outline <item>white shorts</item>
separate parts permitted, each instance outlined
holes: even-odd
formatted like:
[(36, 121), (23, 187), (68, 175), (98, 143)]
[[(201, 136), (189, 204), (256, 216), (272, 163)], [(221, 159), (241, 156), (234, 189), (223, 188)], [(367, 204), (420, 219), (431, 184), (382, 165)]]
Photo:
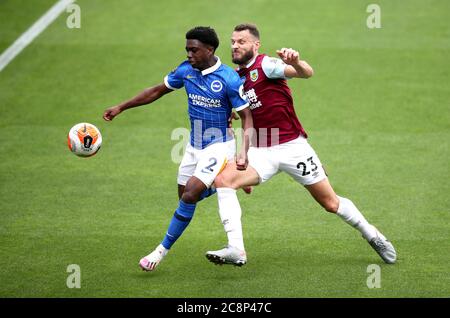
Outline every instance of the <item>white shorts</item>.
[(250, 147), (248, 153), (249, 165), (253, 167), (257, 172), (260, 178), (260, 182), (264, 182), (268, 180), (273, 176), (281, 171), (288, 173), (296, 181), (303, 185), (309, 185), (314, 184), (326, 178), (326, 174), (316, 153), (304, 137), (301, 136), (296, 139), (285, 143), (269, 147)]
[(179, 185), (186, 185), (190, 177), (194, 176), (201, 180), (207, 187), (210, 187), (214, 181), (215, 177), (224, 169), (228, 161), (234, 160), (236, 149), (236, 144), (234, 139), (226, 142), (215, 143), (203, 149), (196, 149), (190, 144), (187, 145), (185, 153), (179, 167), (178, 176), (177, 180)]

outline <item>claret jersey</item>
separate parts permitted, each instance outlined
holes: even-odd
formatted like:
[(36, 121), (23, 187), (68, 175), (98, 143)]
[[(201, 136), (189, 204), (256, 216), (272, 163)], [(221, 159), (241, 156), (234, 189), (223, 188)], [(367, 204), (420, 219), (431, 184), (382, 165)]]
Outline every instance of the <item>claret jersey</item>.
[(244, 68), (238, 69), (238, 73), (244, 81), (244, 88), (252, 113), (254, 127), (257, 133), (257, 147), (266, 147), (284, 143), (295, 139), (301, 135), (307, 139), (307, 135), (296, 115), (293, 103), (293, 99), (284, 74), (284, 70), (285, 64), (279, 59), (260, 54)]

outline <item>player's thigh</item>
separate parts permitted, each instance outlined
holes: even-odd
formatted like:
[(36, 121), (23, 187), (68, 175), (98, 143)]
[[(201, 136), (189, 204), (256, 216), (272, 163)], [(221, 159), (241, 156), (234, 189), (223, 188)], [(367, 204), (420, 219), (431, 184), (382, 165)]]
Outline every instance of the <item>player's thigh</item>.
[(228, 161), (228, 142), (222, 142), (213, 144), (202, 150), (198, 156), (198, 162), (195, 171), (193, 175), (204, 183), (206, 187), (210, 187), (214, 181), (217, 175), (225, 168)]
[(280, 170), (287, 173), (299, 183), (305, 186), (317, 183), (327, 178), (319, 158), (314, 150), (305, 139), (299, 139), (283, 145), (282, 150), (277, 155), (280, 161)]
[(229, 188), (238, 189), (242, 187), (247, 186), (257, 185), (260, 179), (258, 174), (256, 170), (250, 165), (248, 165), (246, 170), (238, 170), (235, 160), (228, 163), (226, 167), (216, 178), (214, 182), (216, 188), (220, 188), (225, 187)]
[(256, 172), (258, 176), (258, 184), (268, 181), (272, 177), (279, 172), (279, 166), (278, 162), (274, 160), (274, 150), (270, 148), (263, 147), (257, 148), (259, 147), (250, 147), (248, 154), (248, 158), (249, 164)]
[(339, 200), (337, 196), (328, 179), (326, 178), (314, 184), (305, 185), (305, 187), (310, 193), (317, 202), (329, 212), (337, 212), (339, 205)]
[(189, 143), (187, 146), (181, 162), (179, 166), (178, 173), (177, 181), (179, 186), (185, 186), (187, 183), (190, 177), (194, 174), (198, 161), (196, 157), (195, 152), (196, 151)]

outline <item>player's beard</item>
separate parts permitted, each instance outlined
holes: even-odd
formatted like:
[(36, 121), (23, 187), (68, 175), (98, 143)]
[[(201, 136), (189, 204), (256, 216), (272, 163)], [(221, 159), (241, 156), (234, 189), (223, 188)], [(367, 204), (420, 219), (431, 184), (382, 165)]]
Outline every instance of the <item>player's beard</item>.
[(239, 65), (243, 65), (248, 64), (249, 61), (253, 59), (254, 55), (253, 51), (252, 50), (248, 50), (250, 51), (245, 52), (241, 58), (233, 58), (232, 56), (232, 62), (235, 64)]

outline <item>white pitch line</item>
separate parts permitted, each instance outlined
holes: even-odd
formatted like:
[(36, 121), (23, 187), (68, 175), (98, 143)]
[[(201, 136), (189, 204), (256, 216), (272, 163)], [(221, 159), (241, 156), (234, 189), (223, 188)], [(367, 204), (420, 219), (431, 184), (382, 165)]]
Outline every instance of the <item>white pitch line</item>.
[(76, 0), (60, 0), (52, 7), (23, 34), (5, 51), (0, 56), (0, 72), (29, 44), (43, 31), (66, 9), (68, 5), (74, 2)]

